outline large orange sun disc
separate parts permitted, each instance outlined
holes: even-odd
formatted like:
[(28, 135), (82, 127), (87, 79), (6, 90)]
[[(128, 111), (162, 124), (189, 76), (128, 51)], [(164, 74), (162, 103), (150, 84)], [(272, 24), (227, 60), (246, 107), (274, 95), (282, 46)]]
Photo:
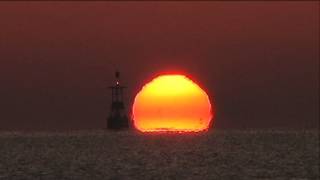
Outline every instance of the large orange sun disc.
[(145, 85), (136, 96), (133, 106), (133, 122), (136, 129), (143, 132), (186, 132), (196, 132), (203, 131), (208, 129), (213, 116), (213, 113), (208, 95), (195, 83), (193, 81), (182, 75), (162, 75), (157, 77)]

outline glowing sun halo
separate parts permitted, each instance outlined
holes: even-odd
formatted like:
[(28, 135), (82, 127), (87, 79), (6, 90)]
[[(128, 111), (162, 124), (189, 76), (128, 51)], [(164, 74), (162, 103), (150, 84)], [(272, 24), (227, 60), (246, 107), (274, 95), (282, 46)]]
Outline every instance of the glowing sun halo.
[(181, 132), (197, 132), (207, 130), (213, 115), (209, 98), (205, 91), (201, 89), (198, 85), (183, 75), (162, 75), (157, 77), (145, 85), (140, 92), (136, 95), (133, 107), (133, 122), (136, 129), (143, 132), (156, 132), (160, 131)]

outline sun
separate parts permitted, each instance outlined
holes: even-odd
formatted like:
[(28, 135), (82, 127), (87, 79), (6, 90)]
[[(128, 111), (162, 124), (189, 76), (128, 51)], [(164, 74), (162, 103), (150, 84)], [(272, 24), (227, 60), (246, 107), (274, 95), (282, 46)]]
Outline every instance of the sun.
[(212, 120), (213, 113), (209, 98), (205, 91), (202, 89), (195, 83), (184, 75), (162, 75), (155, 78), (150, 82), (143, 86), (139, 93), (136, 95), (132, 109), (133, 122), (135, 128), (142, 132), (197, 132), (207, 130)]

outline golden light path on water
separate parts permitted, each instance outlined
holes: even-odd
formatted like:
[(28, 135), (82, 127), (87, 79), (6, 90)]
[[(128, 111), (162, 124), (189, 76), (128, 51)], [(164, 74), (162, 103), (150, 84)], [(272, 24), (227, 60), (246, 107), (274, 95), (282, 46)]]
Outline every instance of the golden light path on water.
[(143, 86), (139, 93), (136, 95), (132, 109), (133, 115), (133, 121), (135, 128), (142, 132), (196, 132), (203, 131), (208, 129), (214, 113), (211, 106), (209, 98), (205, 91), (201, 89), (198, 85), (184, 75), (162, 75), (155, 78), (150, 82)]

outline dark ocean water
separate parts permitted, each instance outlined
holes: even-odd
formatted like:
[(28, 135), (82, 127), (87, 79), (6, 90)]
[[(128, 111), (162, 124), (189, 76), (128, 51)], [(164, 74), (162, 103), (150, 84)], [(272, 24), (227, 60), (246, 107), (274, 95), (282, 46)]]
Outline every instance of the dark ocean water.
[(213, 131), (205, 133), (187, 134), (162, 133), (158, 134), (145, 134), (129, 131), (111, 132), (95, 131), (60, 133), (32, 133), (4, 132), (0, 133), (0, 179), (81, 179), (319, 179), (319, 131), (313, 131), (222, 131)]

